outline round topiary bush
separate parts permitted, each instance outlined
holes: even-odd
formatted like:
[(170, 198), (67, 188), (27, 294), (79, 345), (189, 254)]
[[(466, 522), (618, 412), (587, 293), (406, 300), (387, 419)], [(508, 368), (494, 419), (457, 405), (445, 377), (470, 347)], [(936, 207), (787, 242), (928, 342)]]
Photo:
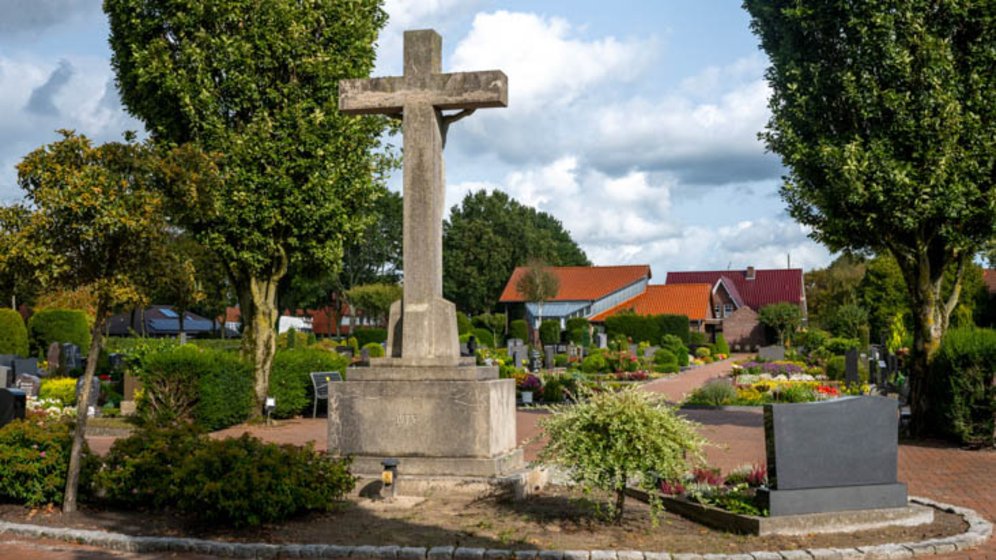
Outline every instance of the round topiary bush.
[(74, 378), (45, 378), (41, 380), (39, 395), (39, 399), (56, 399), (60, 401), (64, 407), (71, 406), (76, 404), (76, 388), (77, 380)]
[(16, 310), (4, 308), (0, 310), (0, 354), (10, 354), (27, 357), (29, 352), (28, 343), (28, 333), (22, 317)]
[(363, 346), (361, 350), (366, 349), (370, 358), (379, 358), (385, 356), (385, 349), (383, 345), (375, 342), (371, 342)]
[(494, 340), (491, 331), (483, 328), (477, 328), (472, 331), (478, 346), (479, 347), (485, 346), (489, 348), (494, 348)]
[(528, 333), (528, 328), (526, 320), (512, 320), (509, 325), (509, 338), (515, 338), (524, 341), (528, 341), (529, 338)]
[(42, 355), (46, 352), (49, 345), (54, 342), (63, 343), (72, 343), (78, 346), (84, 354), (88, 352), (91, 340), (91, 335), (88, 318), (85, 312), (78, 310), (56, 309), (46, 309), (34, 313), (29, 320), (27, 325), (30, 342), (30, 350), (33, 354)]

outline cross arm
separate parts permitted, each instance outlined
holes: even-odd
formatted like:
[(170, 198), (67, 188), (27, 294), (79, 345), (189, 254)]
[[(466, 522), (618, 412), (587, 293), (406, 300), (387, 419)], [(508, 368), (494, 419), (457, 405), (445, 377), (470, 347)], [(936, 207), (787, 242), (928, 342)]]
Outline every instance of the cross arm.
[(424, 79), (411, 79), (402, 77), (344, 80), (340, 82), (339, 109), (346, 114), (392, 114), (402, 112), (406, 103), (428, 103), (439, 109), (471, 109), (507, 106), (507, 77), (501, 70), (488, 71), (433, 74)]

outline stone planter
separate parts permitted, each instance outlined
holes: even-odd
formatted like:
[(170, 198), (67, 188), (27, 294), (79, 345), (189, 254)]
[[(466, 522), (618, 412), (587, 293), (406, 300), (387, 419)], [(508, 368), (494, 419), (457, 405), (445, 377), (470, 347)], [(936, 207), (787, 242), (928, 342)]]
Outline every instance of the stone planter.
[(533, 391), (523, 391), (520, 393), (521, 397), (521, 404), (533, 404)]

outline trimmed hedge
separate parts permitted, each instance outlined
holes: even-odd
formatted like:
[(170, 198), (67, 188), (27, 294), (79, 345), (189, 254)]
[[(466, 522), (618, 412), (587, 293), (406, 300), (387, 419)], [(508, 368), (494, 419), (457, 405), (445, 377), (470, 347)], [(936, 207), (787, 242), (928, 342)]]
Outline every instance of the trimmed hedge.
[(27, 325), (32, 353), (38, 355), (44, 355), (51, 343), (73, 343), (80, 347), (82, 353), (88, 353), (91, 340), (91, 335), (88, 318), (85, 312), (78, 310), (52, 309), (46, 309), (37, 312), (31, 316)]
[(730, 350), (729, 346), (722, 333), (718, 333), (716, 337), (716, 342), (714, 348), (714, 353), (717, 353), (726, 355), (730, 355)]
[(475, 338), (478, 347), (485, 346), (489, 348), (495, 348), (495, 346), (492, 332), (490, 330), (483, 328), (473, 329), (472, 333)]
[(540, 326), (540, 336), (541, 342), (545, 345), (552, 345), (560, 343), (560, 332), (561, 334), (560, 323), (558, 320), (549, 320), (547, 321), (543, 321)]
[[(276, 399), (276, 407), (272, 414), (273, 418), (290, 418), (310, 409), (313, 404), (313, 388), (310, 376), (310, 372), (331, 371), (340, 371), (345, 377), (345, 371), (348, 364), (348, 358), (333, 352), (321, 349), (301, 348), (278, 351), (275, 356), (270, 378), (270, 395)], [(380, 348), (383, 356), (383, 348), (377, 343), (369, 343)]]
[[(44, 423), (33, 420), (15, 420), (0, 429), (0, 501), (10, 501), (34, 507), (62, 503), (72, 441), (70, 424), (66, 422)], [(80, 487), (81, 494), (86, 492), (92, 473), (96, 471), (95, 460), (84, 441)]]
[(0, 354), (11, 354), (24, 357), (28, 356), (28, 331), (21, 315), (15, 309), (0, 308)]
[(528, 332), (528, 327), (526, 321), (520, 319), (511, 321), (509, 327), (509, 338), (513, 338), (521, 340), (528, 343), (529, 339)]
[(386, 353), (385, 349), (383, 345), (379, 343), (369, 343), (364, 346), (360, 350), (366, 349), (370, 358), (377, 358), (384, 357)]
[(191, 419), (206, 429), (217, 430), (239, 423), (248, 418), (254, 405), (254, 380), (252, 366), (233, 353), (204, 349), (188, 344), (143, 354), (137, 373), (144, 389), (144, 396), (139, 402), (139, 413), (145, 419), (155, 424), (167, 424)]
[(384, 343), (387, 339), (387, 330), (383, 328), (373, 327), (364, 327), (362, 328), (357, 328), (353, 336), (356, 340), (359, 347), (362, 347), (372, 342), (379, 343)]
[(938, 428), (941, 434), (965, 444), (992, 447), (994, 443), (994, 420), (996, 416), (996, 387), (993, 383), (996, 370), (996, 329), (959, 328), (950, 330), (944, 335), (940, 347), (931, 364), (929, 392), (933, 401), (930, 410), (933, 417), (932, 425)]
[(76, 404), (76, 389), (77, 379), (73, 378), (62, 377), (60, 378), (43, 378), (40, 383), (39, 394), (39, 399), (56, 399), (60, 401), (64, 407), (68, 406), (72, 406)]
[(608, 317), (605, 322), (606, 330), (610, 338), (621, 336), (631, 339), (633, 343), (646, 342), (653, 344), (657, 343), (665, 334), (670, 334), (679, 338), (683, 343), (687, 344), (689, 339), (689, 321), (686, 315), (639, 315), (631, 313), (624, 313)]
[(674, 356), (679, 367), (684, 367), (689, 365), (689, 349), (677, 336), (668, 334), (663, 336), (661, 342), (661, 347), (670, 351)]

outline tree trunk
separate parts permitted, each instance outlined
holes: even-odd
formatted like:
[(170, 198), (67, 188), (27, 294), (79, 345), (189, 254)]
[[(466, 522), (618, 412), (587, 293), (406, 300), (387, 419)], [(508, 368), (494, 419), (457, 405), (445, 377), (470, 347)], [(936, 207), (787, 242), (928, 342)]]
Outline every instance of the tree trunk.
[(107, 305), (104, 300), (100, 299), (97, 306), (95, 323), (92, 329), (92, 340), (89, 351), (83, 378), (83, 385), (77, 406), (77, 418), (74, 431), (64, 496), (63, 511), (68, 514), (77, 511), (77, 498), (83, 446), (85, 442), (85, 433), (88, 416), (87, 415), (92, 385), (102, 344), (103, 328), (106, 321), (106, 313)]
[(914, 322), (913, 337), (914, 341), (909, 382), (910, 392), (911, 432), (919, 438), (930, 433), (933, 422), (930, 398), (931, 375), (930, 364), (940, 345), (941, 339), (948, 326), (951, 313), (958, 303), (965, 264), (965, 258), (960, 259), (951, 295), (946, 302), (942, 302), (943, 266), (931, 261), (926, 254), (918, 260), (916, 268), (907, 273), (907, 281), (909, 285), (913, 302), (913, 314)]
[(262, 409), (269, 392), (269, 378), (276, 349), (277, 336), (275, 327), (278, 316), (276, 301), (276, 290), (281, 276), (276, 275), (269, 277), (249, 277), (247, 286), (240, 288), (240, 303), (243, 328), (242, 343), (242, 354), (254, 364), (254, 390), (256, 403), (251, 418), (256, 419), (262, 417)]
[(621, 524), (623, 519), (625, 496), (625, 483), (623, 483), (623, 488), (616, 488), (616, 493), (614, 507), (614, 518), (613, 520), (616, 525)]

